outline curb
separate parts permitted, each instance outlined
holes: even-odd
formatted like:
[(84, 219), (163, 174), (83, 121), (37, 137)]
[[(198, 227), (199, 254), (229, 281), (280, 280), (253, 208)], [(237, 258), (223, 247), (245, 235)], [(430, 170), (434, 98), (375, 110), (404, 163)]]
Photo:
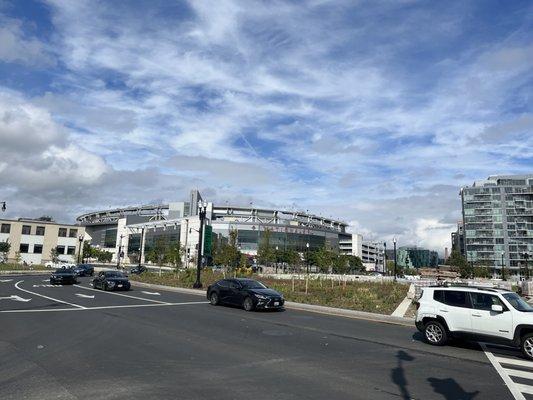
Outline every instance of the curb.
[[(381, 314), (330, 307), (286, 301), (285, 304), (285, 308), (322, 314), (355, 319), (360, 319), (375, 322), (414, 327), (415, 323), (414, 319)], [(136, 286), (169, 291), (189, 294), (201, 296), (206, 296), (205, 290), (174, 287), (162, 285), (139, 282), (131, 280), (131, 285)]]
[(16, 275), (49, 275), (51, 271), (42, 270), (40, 271), (36, 271), (18, 270), (15, 270), (11, 271), (0, 271), (0, 276), (5, 275), (5, 276)]

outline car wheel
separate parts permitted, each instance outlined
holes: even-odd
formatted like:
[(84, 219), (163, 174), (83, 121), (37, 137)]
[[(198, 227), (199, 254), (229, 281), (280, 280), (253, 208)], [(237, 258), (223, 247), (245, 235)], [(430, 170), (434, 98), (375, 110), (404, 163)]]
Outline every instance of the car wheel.
[(249, 311), (253, 311), (254, 307), (253, 301), (250, 297), (246, 297), (243, 303), (243, 306), (244, 310)]
[(219, 304), (219, 297), (217, 293), (216, 292), (212, 292), (210, 295), (209, 300), (210, 300), (210, 304), (214, 306)]
[(521, 350), (523, 354), (527, 359), (532, 360), (533, 360), (533, 333), (530, 333), (523, 336), (521, 342)]
[(437, 321), (430, 321), (424, 325), (424, 335), (425, 339), (429, 344), (437, 346), (441, 346), (446, 344), (448, 337), (447, 332), (443, 324)]

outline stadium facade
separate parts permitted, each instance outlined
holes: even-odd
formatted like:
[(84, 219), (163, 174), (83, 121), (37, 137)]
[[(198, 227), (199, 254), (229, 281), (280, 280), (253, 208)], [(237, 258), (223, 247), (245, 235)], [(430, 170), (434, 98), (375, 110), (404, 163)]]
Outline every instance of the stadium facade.
[(340, 252), (340, 242), (352, 241), (352, 234), (347, 232), (348, 225), (344, 222), (299, 211), (288, 211), (265, 208), (219, 205), (204, 201), (198, 190), (192, 190), (188, 201), (157, 205), (120, 208), (83, 214), (77, 218), (78, 224), (84, 226), (86, 234), (92, 245), (112, 253), (114, 262), (118, 262), (118, 257), (125, 263), (145, 263), (146, 255), (159, 238), (178, 243), (185, 249), (183, 259), (185, 266), (194, 266), (198, 251), (200, 220), (198, 214), (198, 202), (206, 204), (206, 216), (202, 254), (210, 256), (210, 244), (214, 241), (228, 240), (231, 231), (237, 231), (237, 245), (242, 253), (252, 256), (257, 255), (258, 248), (266, 231), (270, 231), (270, 245), (280, 250), (291, 249), (301, 253), (326, 246)]

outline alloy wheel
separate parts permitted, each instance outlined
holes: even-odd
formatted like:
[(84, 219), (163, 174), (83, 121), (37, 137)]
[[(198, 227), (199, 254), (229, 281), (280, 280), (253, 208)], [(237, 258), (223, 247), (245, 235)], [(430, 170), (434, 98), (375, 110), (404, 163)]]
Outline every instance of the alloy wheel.
[(431, 324), (426, 327), (425, 332), (426, 337), (430, 342), (434, 343), (438, 343), (442, 340), (443, 336), (443, 334), (442, 329), (437, 325), (435, 324)]
[(529, 357), (533, 359), (533, 338), (531, 337), (529, 338), (528, 338), (524, 341), (523, 346), (524, 351)]

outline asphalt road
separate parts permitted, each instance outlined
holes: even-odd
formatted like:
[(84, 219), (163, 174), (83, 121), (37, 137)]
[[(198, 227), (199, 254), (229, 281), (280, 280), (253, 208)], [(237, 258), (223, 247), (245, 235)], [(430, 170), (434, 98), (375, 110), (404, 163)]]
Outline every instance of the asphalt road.
[[(48, 287), (44, 276), (0, 277), (0, 399), (255, 399), (449, 399), (495, 399), (502, 400), (515, 398), (478, 344), (458, 344), (441, 348), (426, 345), (412, 328), (298, 311), (248, 313), (241, 309), (209, 305), (199, 296), (137, 288), (118, 294), (92, 290), (87, 277), (80, 286)], [(509, 359), (519, 360), (517, 352), (507, 350)], [(527, 373), (530, 364), (519, 367)]]

